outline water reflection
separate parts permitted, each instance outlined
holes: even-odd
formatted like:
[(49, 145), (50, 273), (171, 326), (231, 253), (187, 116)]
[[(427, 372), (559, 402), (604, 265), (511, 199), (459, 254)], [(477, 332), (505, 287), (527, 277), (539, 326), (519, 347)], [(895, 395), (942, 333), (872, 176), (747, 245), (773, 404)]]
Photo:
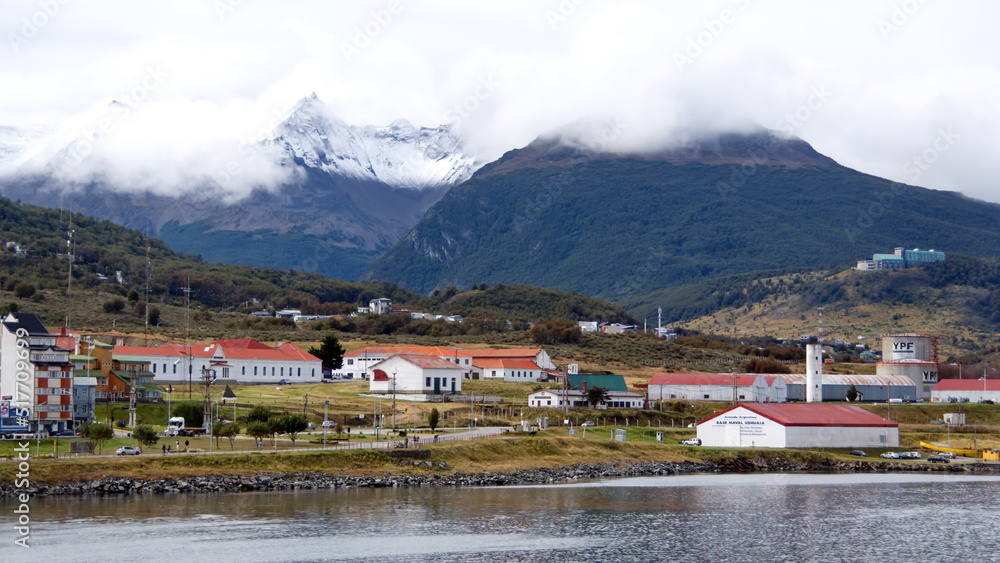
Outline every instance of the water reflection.
[[(686, 476), (613, 480), (582, 484), (528, 487), (387, 489), (101, 498), (37, 498), (32, 500), (32, 549), (25, 552), (0, 551), (0, 561), (14, 553), (16, 561), (240, 561), (470, 561), (621, 561), (872, 560), (925, 559), (945, 546), (966, 558), (994, 559), (993, 514), (1000, 491), (1000, 478), (968, 476), (943, 478), (939, 475), (761, 475)], [(0, 521), (13, 542), (11, 504), (1, 505)]]

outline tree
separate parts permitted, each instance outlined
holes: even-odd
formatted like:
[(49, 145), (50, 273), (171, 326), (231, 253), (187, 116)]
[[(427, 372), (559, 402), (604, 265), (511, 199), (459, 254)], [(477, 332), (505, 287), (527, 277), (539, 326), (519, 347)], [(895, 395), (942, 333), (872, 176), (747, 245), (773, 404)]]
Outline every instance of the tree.
[(246, 420), (248, 424), (252, 422), (267, 423), (271, 418), (273, 414), (269, 408), (263, 405), (255, 405), (246, 416)]
[(599, 386), (593, 386), (587, 390), (586, 394), (588, 403), (593, 407), (606, 402), (611, 397), (606, 389)]
[(554, 320), (541, 320), (536, 325), (531, 328), (530, 335), (533, 341), (538, 344), (573, 343), (579, 343), (582, 335), (581, 331), (578, 325), (571, 324), (570, 322), (563, 319), (556, 319)]
[(14, 293), (16, 297), (23, 298), (30, 298), (35, 294), (36, 290), (35, 286), (33, 284), (25, 282), (19, 282), (14, 288)]
[(141, 424), (136, 426), (132, 433), (132, 437), (136, 439), (140, 446), (151, 447), (157, 443), (159, 439), (159, 435), (157, 433), (150, 425)]
[(235, 438), (239, 433), (240, 428), (238, 424), (234, 422), (215, 424), (212, 427), (212, 434), (216, 440), (216, 446), (218, 447), (220, 437), (225, 437), (229, 439), (231, 445), (231, 449), (234, 449), (234, 444)]
[(428, 425), (433, 433), (440, 421), (440, 414), (437, 408), (432, 408), (428, 416)]
[(246, 428), (246, 434), (260, 441), (267, 437), (273, 437), (272, 430), (266, 421), (254, 421), (252, 422), (248, 422)]
[(203, 426), (203, 404), (192, 402), (179, 403), (174, 405), (172, 414), (176, 417), (183, 417), (185, 421), (185, 426), (190, 427), (199, 427)]
[(343, 356), (345, 350), (340, 343), (338, 338), (332, 334), (328, 334), (322, 341), (319, 348), (311, 348), (307, 351), (319, 358), (322, 362), (322, 366), (323, 370), (333, 370), (340, 369), (343, 364)]
[(149, 308), (148, 314), (149, 324), (153, 326), (158, 326), (160, 321), (161, 312), (158, 307), (153, 306)]
[(102, 423), (85, 423), (81, 428), (80, 432), (82, 437), (94, 442), (95, 447), (100, 454), (106, 442), (114, 437), (114, 431), (112, 427)]
[(854, 384), (852, 384), (846, 392), (845, 396), (848, 401), (853, 403), (858, 397), (859, 393)]
[(308, 427), (308, 420), (305, 415), (299, 414), (288, 414), (274, 419), (276, 423), (276, 432), (287, 434), (292, 442), (294, 448), (296, 438), (298, 433), (304, 430)]
[(116, 297), (104, 302), (103, 307), (104, 312), (109, 313), (119, 313), (123, 311), (126, 304), (125, 300), (120, 297)]

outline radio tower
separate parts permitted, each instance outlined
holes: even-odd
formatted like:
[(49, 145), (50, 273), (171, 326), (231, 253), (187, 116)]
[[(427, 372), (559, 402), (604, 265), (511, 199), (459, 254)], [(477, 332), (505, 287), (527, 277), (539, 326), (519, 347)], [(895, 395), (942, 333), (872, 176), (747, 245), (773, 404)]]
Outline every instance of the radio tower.
[(823, 322), (823, 315), (824, 307), (818, 307), (818, 333), (817, 340), (821, 345), (824, 339)]

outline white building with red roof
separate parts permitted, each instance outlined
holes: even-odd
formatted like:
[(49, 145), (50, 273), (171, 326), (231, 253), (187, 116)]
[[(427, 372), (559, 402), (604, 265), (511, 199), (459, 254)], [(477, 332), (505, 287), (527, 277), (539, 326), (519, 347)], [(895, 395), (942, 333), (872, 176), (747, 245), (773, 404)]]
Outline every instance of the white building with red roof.
[(542, 369), (532, 361), (524, 359), (486, 358), (473, 358), (474, 373), (478, 373), (481, 379), (491, 379), (520, 382), (531, 381), (542, 381)]
[(322, 363), (320, 359), (289, 343), (283, 343), (273, 347), (248, 339), (236, 340), (219, 340), (206, 344), (181, 345), (172, 343), (156, 347), (126, 346), (116, 346), (113, 351), (114, 358), (148, 359), (156, 384), (201, 382), (203, 370), (214, 370), (215, 379), (233, 381), (245, 384), (319, 383), (322, 379)]
[(372, 376), (368, 387), (372, 393), (428, 394), (460, 394), (463, 375), (463, 368), (451, 361), (444, 360), (438, 357), (418, 354), (403, 353), (393, 355), (371, 366)]
[[(502, 360), (531, 362), (537, 367), (539, 380), (542, 370), (556, 370), (547, 351), (540, 348), (478, 349), (463, 349), (434, 346), (413, 346), (375, 346), (359, 348), (345, 353), (343, 357), (343, 364), (341, 368), (333, 371), (334, 378), (351, 379), (371, 379), (371, 367), (395, 354), (415, 354), (433, 356), (453, 363), (463, 368), (463, 379), (486, 378), (481, 369), (475, 367), (477, 360)], [(519, 364), (523, 366), (514, 370), (523, 372), (526, 364)]]
[(1000, 405), (1000, 379), (942, 379), (931, 389), (931, 402), (981, 402), (989, 400)]
[(376, 347), (365, 347), (346, 352), (343, 357), (343, 363), (341, 368), (332, 372), (334, 378), (363, 380), (370, 380), (372, 375), (372, 368), (377, 364), (394, 355), (401, 354), (412, 354), (428, 356), (433, 356), (463, 368), (463, 378), (468, 378), (472, 368), (472, 355), (455, 348), (432, 346), (378, 346)]
[[(652, 377), (648, 386), (648, 396), (651, 401), (668, 400), (714, 401), (731, 402), (735, 400), (751, 402), (785, 402), (787, 398), (786, 382), (776, 375), (750, 374), (708, 374), (678, 373), (676, 374), (657, 374)], [(737, 395), (734, 400), (734, 385)]]
[(865, 447), (890, 448), (899, 447), (899, 429), (897, 424), (871, 412), (852, 405), (805, 403), (746, 403), (733, 406), (697, 423), (697, 435), (703, 446), (735, 448), (742, 447), (791, 448), (861, 448)]

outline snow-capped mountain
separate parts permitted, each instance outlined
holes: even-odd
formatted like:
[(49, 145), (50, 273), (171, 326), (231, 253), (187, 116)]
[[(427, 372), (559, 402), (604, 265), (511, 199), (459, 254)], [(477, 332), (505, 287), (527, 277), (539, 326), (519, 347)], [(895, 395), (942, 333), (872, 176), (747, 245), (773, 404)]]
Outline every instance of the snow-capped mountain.
[(20, 160), (33, 150), (51, 131), (45, 127), (25, 128), (18, 128), (6, 126), (0, 126), (0, 164), (12, 165), (16, 160)]
[(417, 128), (405, 120), (398, 120), (387, 126), (352, 126), (332, 115), (314, 93), (299, 102), (290, 115), (276, 130), (275, 136), (265, 142), (284, 147), (291, 156), (301, 159), (306, 165), (323, 170), (332, 175), (383, 183), (396, 188), (417, 189), (454, 185), (469, 178), (475, 170), (476, 156), (463, 153), (463, 142), (451, 133), (449, 125)]
[[(357, 279), (372, 260), (399, 240), (449, 188), (469, 178), (477, 166), (477, 156), (465, 152), (463, 141), (446, 125), (419, 128), (402, 119), (387, 126), (353, 126), (338, 118), (315, 94), (301, 100), (269, 133), (237, 149), (238, 133), (204, 131), (211, 140), (195, 139), (196, 152), (176, 136), (162, 142), (148, 132), (167, 123), (151, 106), (132, 107), (117, 101), (99, 104), (76, 125), (50, 131), (0, 128), (0, 195), (40, 205), (61, 205), (130, 227), (146, 229), (180, 251), (200, 254), (208, 260), (268, 267), (305, 269), (344, 279)], [(94, 126), (107, 123), (110, 134), (95, 131)]]

